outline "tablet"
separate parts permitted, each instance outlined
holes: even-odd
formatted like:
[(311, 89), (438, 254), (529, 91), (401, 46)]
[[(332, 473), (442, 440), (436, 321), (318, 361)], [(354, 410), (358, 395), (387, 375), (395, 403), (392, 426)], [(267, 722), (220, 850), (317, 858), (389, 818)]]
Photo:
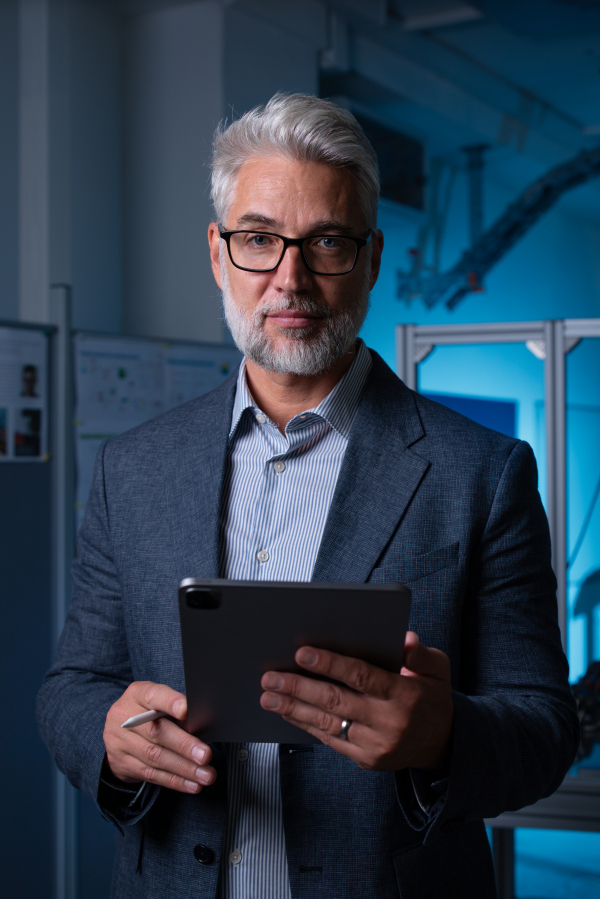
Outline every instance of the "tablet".
[(308, 743), (320, 742), (305, 731), (283, 720), (279, 714), (263, 710), (260, 704), (262, 674), (268, 670), (295, 671), (310, 676), (294, 662), (295, 651), (302, 645), (309, 645), (361, 659), (390, 671), (400, 672), (410, 607), (410, 590), (399, 585), (237, 581), (187, 578), (179, 586), (180, 617), (188, 712), (188, 730), (206, 741), (244, 742)]

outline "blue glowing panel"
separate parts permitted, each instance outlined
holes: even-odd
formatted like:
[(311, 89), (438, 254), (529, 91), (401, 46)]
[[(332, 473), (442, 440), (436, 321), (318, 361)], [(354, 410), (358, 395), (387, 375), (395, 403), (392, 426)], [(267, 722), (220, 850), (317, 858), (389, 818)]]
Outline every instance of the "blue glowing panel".
[(427, 392), (423, 395), (465, 416), (482, 425), (512, 437), (516, 437), (517, 403), (514, 401), (479, 398), (449, 394), (431, 393)]

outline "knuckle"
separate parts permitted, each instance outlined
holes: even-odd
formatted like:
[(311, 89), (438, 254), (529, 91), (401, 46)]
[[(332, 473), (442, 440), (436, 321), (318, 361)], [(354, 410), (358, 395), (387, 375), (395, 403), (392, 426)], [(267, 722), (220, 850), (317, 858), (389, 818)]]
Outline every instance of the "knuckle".
[(320, 661), (319, 668), (320, 674), (327, 676), (332, 676), (333, 660), (332, 654), (327, 651), (320, 651)]
[(277, 712), (280, 714), (284, 714), (289, 717), (295, 718), (299, 705), (295, 699), (290, 697), (285, 697), (280, 695), (281, 705)]
[(156, 767), (160, 762), (163, 755), (163, 751), (162, 747), (155, 743), (148, 743), (145, 749), (144, 755), (146, 760), (152, 767)]
[(141, 771), (139, 773), (141, 780), (148, 782), (154, 782), (156, 776), (154, 768), (150, 766), (146, 765), (142, 765)]
[(158, 741), (160, 737), (164, 730), (164, 719), (158, 719), (148, 723), (148, 736), (150, 740), (154, 741)]
[(175, 790), (181, 789), (182, 786), (181, 779), (178, 775), (174, 774), (170, 774), (167, 779), (167, 784), (168, 788)]
[(191, 756), (192, 742), (186, 732), (178, 728), (179, 733), (173, 750), (179, 755), (188, 758)]
[(333, 716), (327, 712), (321, 711), (317, 717), (317, 726), (319, 730), (329, 733), (329, 732), (334, 730), (335, 728)]
[(384, 702), (389, 702), (395, 700), (398, 690), (397, 680), (393, 679), (381, 684), (380, 689), (379, 699)]
[(324, 699), (324, 707), (327, 711), (336, 712), (339, 708), (342, 701), (342, 695), (340, 689), (330, 684), (328, 684)]
[(297, 697), (302, 688), (302, 685), (300, 679), (296, 677), (291, 677), (289, 684), (289, 695)]
[(370, 668), (364, 661), (359, 661), (354, 668), (352, 686), (360, 692), (362, 693), (367, 692), (370, 683), (371, 675)]

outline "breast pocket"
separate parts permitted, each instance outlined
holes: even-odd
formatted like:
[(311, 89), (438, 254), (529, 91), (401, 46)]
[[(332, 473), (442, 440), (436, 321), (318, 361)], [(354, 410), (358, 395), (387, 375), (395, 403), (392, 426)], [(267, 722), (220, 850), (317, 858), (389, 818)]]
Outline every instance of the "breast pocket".
[(369, 581), (373, 583), (399, 583), (409, 585), (418, 580), (440, 571), (458, 562), (460, 543), (457, 541), (446, 546), (438, 548), (422, 555), (410, 558), (404, 558), (399, 552), (389, 551), (380, 565), (373, 569)]

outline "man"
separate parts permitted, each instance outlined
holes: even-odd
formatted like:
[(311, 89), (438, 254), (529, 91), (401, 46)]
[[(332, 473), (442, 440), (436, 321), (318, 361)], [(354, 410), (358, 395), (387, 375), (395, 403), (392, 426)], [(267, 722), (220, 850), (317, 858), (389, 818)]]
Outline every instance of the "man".
[[(412, 393), (357, 337), (379, 269), (383, 239), (376, 227), (378, 183), (375, 155), (352, 115), (312, 96), (277, 96), (216, 135), (213, 169), (215, 220), (208, 229), (211, 260), (230, 328), (246, 362), (221, 388), (107, 443), (100, 454), (74, 568), (75, 596), (56, 659), (39, 696), (39, 723), (58, 764), (121, 830), (112, 891), (116, 897), (378, 897), (493, 897), (496, 890), (482, 818), (527, 804), (557, 789), (577, 746), (577, 721), (557, 626), (547, 528), (536, 486), (535, 462), (527, 444), (498, 435)], [(414, 596), (402, 671), (394, 675), (352, 659), (304, 646), (296, 654), (300, 667), (340, 683), (273, 672), (263, 675), (261, 704), (319, 738), (320, 745), (207, 745), (183, 729), (186, 713), (176, 600), (178, 581), (189, 576), (246, 579), (408, 583)], [(120, 726), (126, 719), (153, 708), (171, 716), (127, 730)]]

